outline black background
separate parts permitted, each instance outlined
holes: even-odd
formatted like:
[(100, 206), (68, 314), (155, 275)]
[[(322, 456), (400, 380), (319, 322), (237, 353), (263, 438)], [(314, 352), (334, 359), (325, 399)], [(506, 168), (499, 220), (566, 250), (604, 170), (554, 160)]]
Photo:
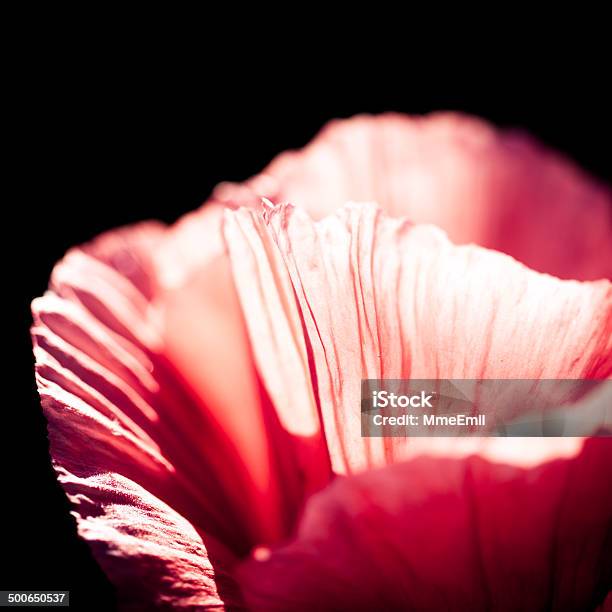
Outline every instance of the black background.
[(480, 115), (499, 125), (524, 128), (604, 180), (610, 181), (610, 101), (601, 72), (586, 73), (582, 64), (572, 67), (564, 63), (556, 74), (548, 62), (527, 76), (523, 66), (508, 65), (474, 75), (460, 65), (424, 79), (408, 70), (385, 76), (372, 67), (350, 71), (345, 64), (329, 66), (319, 82), (311, 66), (296, 67), (290, 80), (286, 66), (268, 64), (226, 71), (208, 56), (194, 68), (186, 68), (180, 60), (170, 63), (158, 58), (145, 67), (140, 56), (109, 59), (104, 52), (79, 59), (79, 50), (68, 48), (29, 64), (17, 114), (10, 119), (18, 135), (12, 152), (18, 187), (8, 204), (13, 216), (4, 231), (22, 230), (5, 261), (15, 277), (5, 291), (17, 297), (17, 310), (10, 320), (10, 379), (5, 382), (3, 448), (6, 452), (3, 497), (3, 589), (71, 589), (74, 608), (93, 598), (98, 608), (112, 609), (112, 589), (77, 536), (67, 503), (54, 478), (48, 456), (45, 427), (35, 392), (29, 336), (29, 301), (44, 291), (52, 266), (69, 247), (87, 240), (104, 230), (150, 217), (170, 222), (200, 204), (220, 180), (243, 180), (262, 169), (277, 152), (305, 145), (327, 120), (360, 112), (458, 110)]

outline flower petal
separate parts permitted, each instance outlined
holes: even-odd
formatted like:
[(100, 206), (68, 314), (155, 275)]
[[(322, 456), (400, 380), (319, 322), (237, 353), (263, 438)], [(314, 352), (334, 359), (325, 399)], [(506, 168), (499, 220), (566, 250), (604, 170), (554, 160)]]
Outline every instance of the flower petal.
[[(291, 438), (275, 421), (274, 409), (261, 390), (251, 359), (248, 340), (234, 290), (220, 232), (220, 208), (204, 209), (170, 229), (151, 223), (107, 233), (84, 247), (72, 249), (54, 269), (49, 292), (33, 302), (33, 328), (38, 386), (49, 429), (51, 454), (57, 471), (85, 480), (104, 475), (114, 479), (127, 479), (184, 517), (206, 540), (220, 541), (235, 555), (245, 555), (255, 542), (271, 541), (287, 533), (305, 492), (301, 475), (293, 460)], [(197, 250), (194, 233), (209, 249)], [(248, 433), (250, 446), (238, 434)]]
[[(446, 231), (454, 243), (474, 243), (507, 253), (534, 269), (564, 278), (587, 280), (612, 277), (612, 195), (609, 189), (586, 176), (569, 161), (543, 147), (525, 135), (508, 131), (497, 131), (481, 120), (453, 113), (438, 113), (422, 117), (411, 117), (399, 115), (363, 116), (332, 122), (303, 150), (280, 154), (261, 175), (248, 183), (252, 190), (278, 203), (290, 202), (307, 210), (316, 218), (322, 218), (349, 201), (376, 201), (390, 215), (407, 217), (414, 222), (436, 224)], [(239, 202), (234, 191), (224, 187), (219, 197)]]
[(222, 546), (208, 538), (206, 548), (199, 534), (188, 521), (140, 486), (119, 474), (108, 472), (80, 478), (61, 468), (57, 471), (59, 479), (75, 509), (73, 513), (77, 518), (79, 534), (90, 544), (97, 560), (117, 590), (122, 610), (162, 609), (195, 610), (208, 609), (221, 610), (242, 608), (241, 599), (235, 584), (227, 572), (235, 561)]
[[(271, 402), (263, 390), (253, 362), (252, 345), (247, 334), (242, 310), (236, 292), (229, 258), (221, 230), (222, 210), (236, 206), (260, 204), (260, 199), (243, 186), (228, 186), (229, 193), (223, 205), (213, 198), (211, 204), (179, 221), (169, 234), (156, 261), (165, 290), (163, 298), (156, 300), (164, 322), (165, 350), (169, 358), (189, 383), (199, 397), (205, 398), (213, 417), (244, 462), (254, 491), (249, 505), (251, 513), (250, 522), (258, 524), (259, 532), (253, 539), (270, 541), (283, 536), (292, 525), (304, 497), (328, 482), (330, 475), (329, 460), (325, 444), (305, 426), (289, 428), (279, 418), (279, 404)], [(202, 348), (215, 357), (202, 363)]]
[[(246, 237), (258, 269), (249, 266), (244, 243), (229, 241), (237, 286), (255, 345), (274, 327), (268, 352), (276, 350), (283, 368), (267, 368), (262, 357), (257, 361), (270, 394), (280, 386), (300, 389), (308, 382), (302, 361), (287, 353), (303, 354), (299, 338), (291, 345), (284, 330), (304, 327), (324, 430), (335, 470), (340, 473), (387, 462), (401, 457), (406, 442), (397, 438), (362, 438), (360, 424), (360, 380), (381, 378), (450, 379), (558, 379), (607, 378), (612, 372), (612, 288), (608, 281), (585, 283), (563, 281), (531, 271), (505, 255), (471, 246), (453, 246), (438, 228), (412, 225), (406, 221), (388, 218), (372, 205), (349, 205), (335, 215), (314, 223), (304, 211), (287, 205), (269, 208), (261, 215), (246, 209), (227, 213), (226, 232), (241, 230)], [(290, 276), (291, 284), (277, 282), (271, 292), (272, 280), (284, 274)], [(303, 401), (312, 404), (307, 393), (298, 394)], [(258, 292), (252, 288), (259, 283), (266, 290)], [(282, 383), (275, 379), (279, 373), (286, 379)]]
[[(340, 480), (310, 500), (294, 540), (275, 550), (260, 550), (238, 573), (247, 605), (255, 610), (371, 610), (375, 609), (448, 610), (590, 610), (603, 601), (609, 586), (612, 557), (609, 541), (612, 518), (612, 492), (607, 475), (612, 456), (611, 439), (589, 439), (569, 455), (557, 456), (552, 452), (548, 458), (528, 468), (477, 456), (458, 458), (422, 456), (410, 461)], [(554, 452), (557, 440), (496, 439), (494, 446), (514, 448), (547, 447)]]
[[(116, 586), (122, 608), (172, 603), (177, 609), (192, 609), (200, 605), (222, 606), (221, 598), (229, 604), (237, 600), (234, 593), (225, 600), (230, 584), (217, 587), (215, 575), (229, 570), (232, 556), (203, 531), (198, 535), (192, 525), (158, 498), (169, 500), (175, 508), (213, 530), (222, 531), (210, 499), (183, 477), (163, 455), (150, 416), (129, 392), (130, 385), (113, 385), (117, 380), (112, 373), (72, 347), (67, 349), (61, 339), (39, 323), (36, 328), (37, 379), (43, 407), (48, 423), (50, 447), (58, 478), (72, 503), (80, 535), (88, 541), (101, 565)], [(50, 312), (39, 301), (34, 307), (43, 317)], [(201, 539), (214, 548), (214, 555), (211, 559)], [(107, 347), (100, 346), (102, 353), (116, 348), (112, 343)], [(222, 570), (213, 569), (213, 563), (225, 563)], [(125, 393), (122, 401), (112, 401)]]
[(266, 231), (262, 224), (264, 219), (253, 217), (242, 223), (240, 215), (226, 214), (225, 235), (231, 255), (234, 278), (244, 312), (256, 361), (269, 395), (274, 405), (282, 427), (292, 435), (294, 453), (304, 477), (306, 494), (311, 494), (329, 482), (330, 474), (329, 456), (321, 427), (320, 417), (311, 377), (310, 358), (305, 341), (298, 307), (294, 299), (289, 274), (275, 249), (266, 249), (263, 240)]
[[(224, 469), (217, 457), (224, 447), (223, 434), (207, 417), (206, 406), (190, 389), (165, 355), (162, 327), (158, 322), (154, 301), (161, 291), (152, 254), (159, 247), (165, 233), (159, 226), (144, 226), (105, 235), (83, 249), (73, 249), (54, 269), (50, 292), (33, 303), (35, 351), (39, 389), (50, 429), (52, 455), (62, 454), (63, 467), (69, 469), (86, 464), (83, 453), (88, 449), (91, 470), (117, 472), (137, 482), (193, 520), (201, 520), (204, 512), (207, 530), (234, 535), (237, 516), (218, 508), (218, 501), (231, 495), (219, 482), (218, 474), (203, 472), (202, 466)], [(151, 452), (166, 469), (166, 477), (161, 479), (158, 472), (147, 480), (143, 467)], [(208, 448), (203, 446), (200, 438), (207, 430), (210, 435)], [(171, 483), (172, 491), (158, 490), (163, 482)], [(229, 451), (223, 455), (223, 461), (232, 461)], [(188, 452), (184, 444), (191, 442)]]

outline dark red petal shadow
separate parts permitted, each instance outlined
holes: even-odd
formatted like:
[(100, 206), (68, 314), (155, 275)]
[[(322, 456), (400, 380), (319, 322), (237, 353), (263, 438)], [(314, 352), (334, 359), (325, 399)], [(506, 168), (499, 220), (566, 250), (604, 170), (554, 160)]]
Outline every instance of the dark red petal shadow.
[[(612, 490), (609, 485), (609, 469), (612, 462), (612, 439), (588, 439), (575, 455), (560, 457), (528, 468), (495, 462), (475, 455), (464, 459), (423, 457), (337, 481), (310, 501), (294, 540), (272, 551), (261, 551), (238, 572), (246, 602), (255, 610), (454, 610), (589, 610), (601, 603), (612, 583)], [(526, 440), (525, 444), (541, 444), (536, 440)], [(506, 445), (518, 440), (502, 440)]]

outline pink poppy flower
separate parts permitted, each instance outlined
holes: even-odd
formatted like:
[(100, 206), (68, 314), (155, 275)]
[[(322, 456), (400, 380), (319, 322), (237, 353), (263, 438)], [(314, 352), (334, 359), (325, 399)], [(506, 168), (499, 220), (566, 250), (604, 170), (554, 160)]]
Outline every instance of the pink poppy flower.
[[(589, 609), (601, 604), (610, 588), (612, 504), (612, 440), (592, 437), (511, 439), (363, 438), (360, 433), (360, 380), (365, 378), (606, 379), (612, 375), (611, 193), (565, 160), (520, 134), (500, 133), (478, 120), (449, 114), (416, 119), (399, 116), (363, 117), (332, 123), (303, 151), (283, 153), (260, 175), (241, 185), (221, 184), (206, 205), (169, 228), (153, 222), (113, 231), (69, 252), (53, 271), (49, 291), (33, 303), (36, 374), (58, 478), (73, 505), (79, 531), (114, 584), (123, 608), (247, 608), (264, 610), (479, 609)], [(574, 415), (588, 411), (591, 397), (569, 408)]]

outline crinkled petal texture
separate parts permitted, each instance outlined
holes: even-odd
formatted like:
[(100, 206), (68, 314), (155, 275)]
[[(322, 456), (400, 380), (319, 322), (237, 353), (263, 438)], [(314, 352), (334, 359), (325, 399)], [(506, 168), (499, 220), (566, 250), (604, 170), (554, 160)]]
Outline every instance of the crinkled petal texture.
[[(300, 393), (291, 406), (306, 414), (308, 401), (319, 408), (334, 469), (338, 473), (347, 473), (401, 459), (408, 448), (404, 438), (362, 438), (359, 412), (361, 379), (585, 379), (606, 379), (612, 372), (612, 289), (609, 281), (586, 282), (564, 281), (532, 271), (506, 255), (471, 246), (453, 246), (439, 229), (385, 216), (374, 205), (351, 205), (316, 223), (301, 209), (279, 204), (262, 214), (246, 209), (226, 213), (226, 232), (237, 288), (243, 304), (259, 368), (272, 398), (281, 406), (295, 388), (302, 389), (314, 380), (312, 393)], [(304, 368), (303, 351), (310, 355), (311, 373)], [(305, 329), (306, 350), (301, 336), (293, 330)], [(277, 361), (268, 357), (277, 351)]]
[[(612, 195), (609, 188), (594, 181), (570, 162), (520, 132), (496, 130), (482, 120), (454, 113), (438, 113), (420, 117), (409, 117), (400, 115), (362, 116), (331, 122), (304, 150), (282, 153), (257, 177), (248, 183), (252, 193), (265, 196), (277, 203), (288, 202), (306, 209), (316, 218), (321, 218), (350, 201), (376, 201), (389, 215), (406, 217), (417, 223), (432, 223), (444, 229), (455, 244), (474, 243), (510, 254), (533, 269), (567, 279), (592, 280), (612, 277)], [(218, 199), (241, 203), (251, 203), (248, 188), (224, 185), (217, 190)]]
[(118, 590), (118, 598), (123, 608), (170, 607), (196, 609), (207, 606), (222, 608), (223, 602), (238, 603), (237, 591), (229, 581), (222, 588), (217, 585), (217, 559), (223, 558), (230, 568), (234, 555), (230, 538), (228, 548), (217, 543), (224, 534), (238, 531), (243, 523), (231, 511), (217, 505), (227, 494), (214, 479), (214, 461), (202, 461), (211, 454), (197, 437), (208, 430), (208, 445), (218, 451), (222, 443), (214, 425), (205, 423), (206, 404), (185, 382), (164, 353), (163, 327), (153, 302), (163, 291), (152, 254), (160, 250), (167, 230), (159, 225), (149, 224), (105, 235), (86, 247), (72, 250), (54, 269), (49, 292), (33, 303), (36, 368), (37, 381), (48, 426), (51, 454), (61, 483), (73, 505), (79, 533), (91, 544), (94, 554)]
[[(438, 229), (386, 217), (373, 205), (349, 205), (335, 215), (314, 223), (300, 208), (268, 205), (263, 215), (244, 209), (226, 214), (225, 234), (258, 365), (271, 397), (283, 402), (298, 388), (292, 407), (307, 415), (309, 402), (319, 409), (334, 469), (339, 474), (352, 474), (310, 500), (295, 538), (282, 548), (260, 551), (241, 571), (241, 584), (248, 603), (256, 609), (511, 609), (582, 609), (600, 601), (609, 576), (612, 494), (607, 470), (612, 458), (612, 440), (552, 439), (444, 440), (360, 437), (360, 379), (365, 378), (608, 378), (612, 370), (612, 288), (608, 281), (586, 282), (564, 281), (532, 271), (505, 255), (476, 247), (452, 245)], [(310, 377), (302, 355), (309, 355)], [(311, 392), (301, 391), (311, 380)]]
[(79, 534), (88, 541), (101, 565), (112, 580), (121, 597), (121, 608), (126, 610), (159, 609), (183, 609), (187, 610), (224, 609), (226, 603), (236, 605), (240, 600), (233, 581), (223, 569), (224, 564), (231, 568), (230, 559), (215, 559), (215, 553), (224, 554), (209, 539), (205, 547), (199, 534), (187, 520), (140, 486), (120, 475), (107, 472), (81, 478), (59, 468), (60, 479), (79, 519)]
[(61, 483), (74, 504), (79, 531), (94, 547), (95, 554), (119, 590), (119, 600), (128, 608), (137, 593), (142, 605), (193, 607), (239, 603), (235, 588), (216, 577), (227, 575), (236, 558), (247, 553), (253, 545), (286, 536), (307, 491), (319, 489), (330, 477), (329, 461), (318, 426), (285, 429), (258, 381), (222, 241), (220, 207), (211, 206), (185, 218), (171, 229), (149, 223), (104, 235), (85, 247), (72, 249), (54, 270), (49, 291), (33, 303), (37, 382), (48, 424), (51, 453)]

